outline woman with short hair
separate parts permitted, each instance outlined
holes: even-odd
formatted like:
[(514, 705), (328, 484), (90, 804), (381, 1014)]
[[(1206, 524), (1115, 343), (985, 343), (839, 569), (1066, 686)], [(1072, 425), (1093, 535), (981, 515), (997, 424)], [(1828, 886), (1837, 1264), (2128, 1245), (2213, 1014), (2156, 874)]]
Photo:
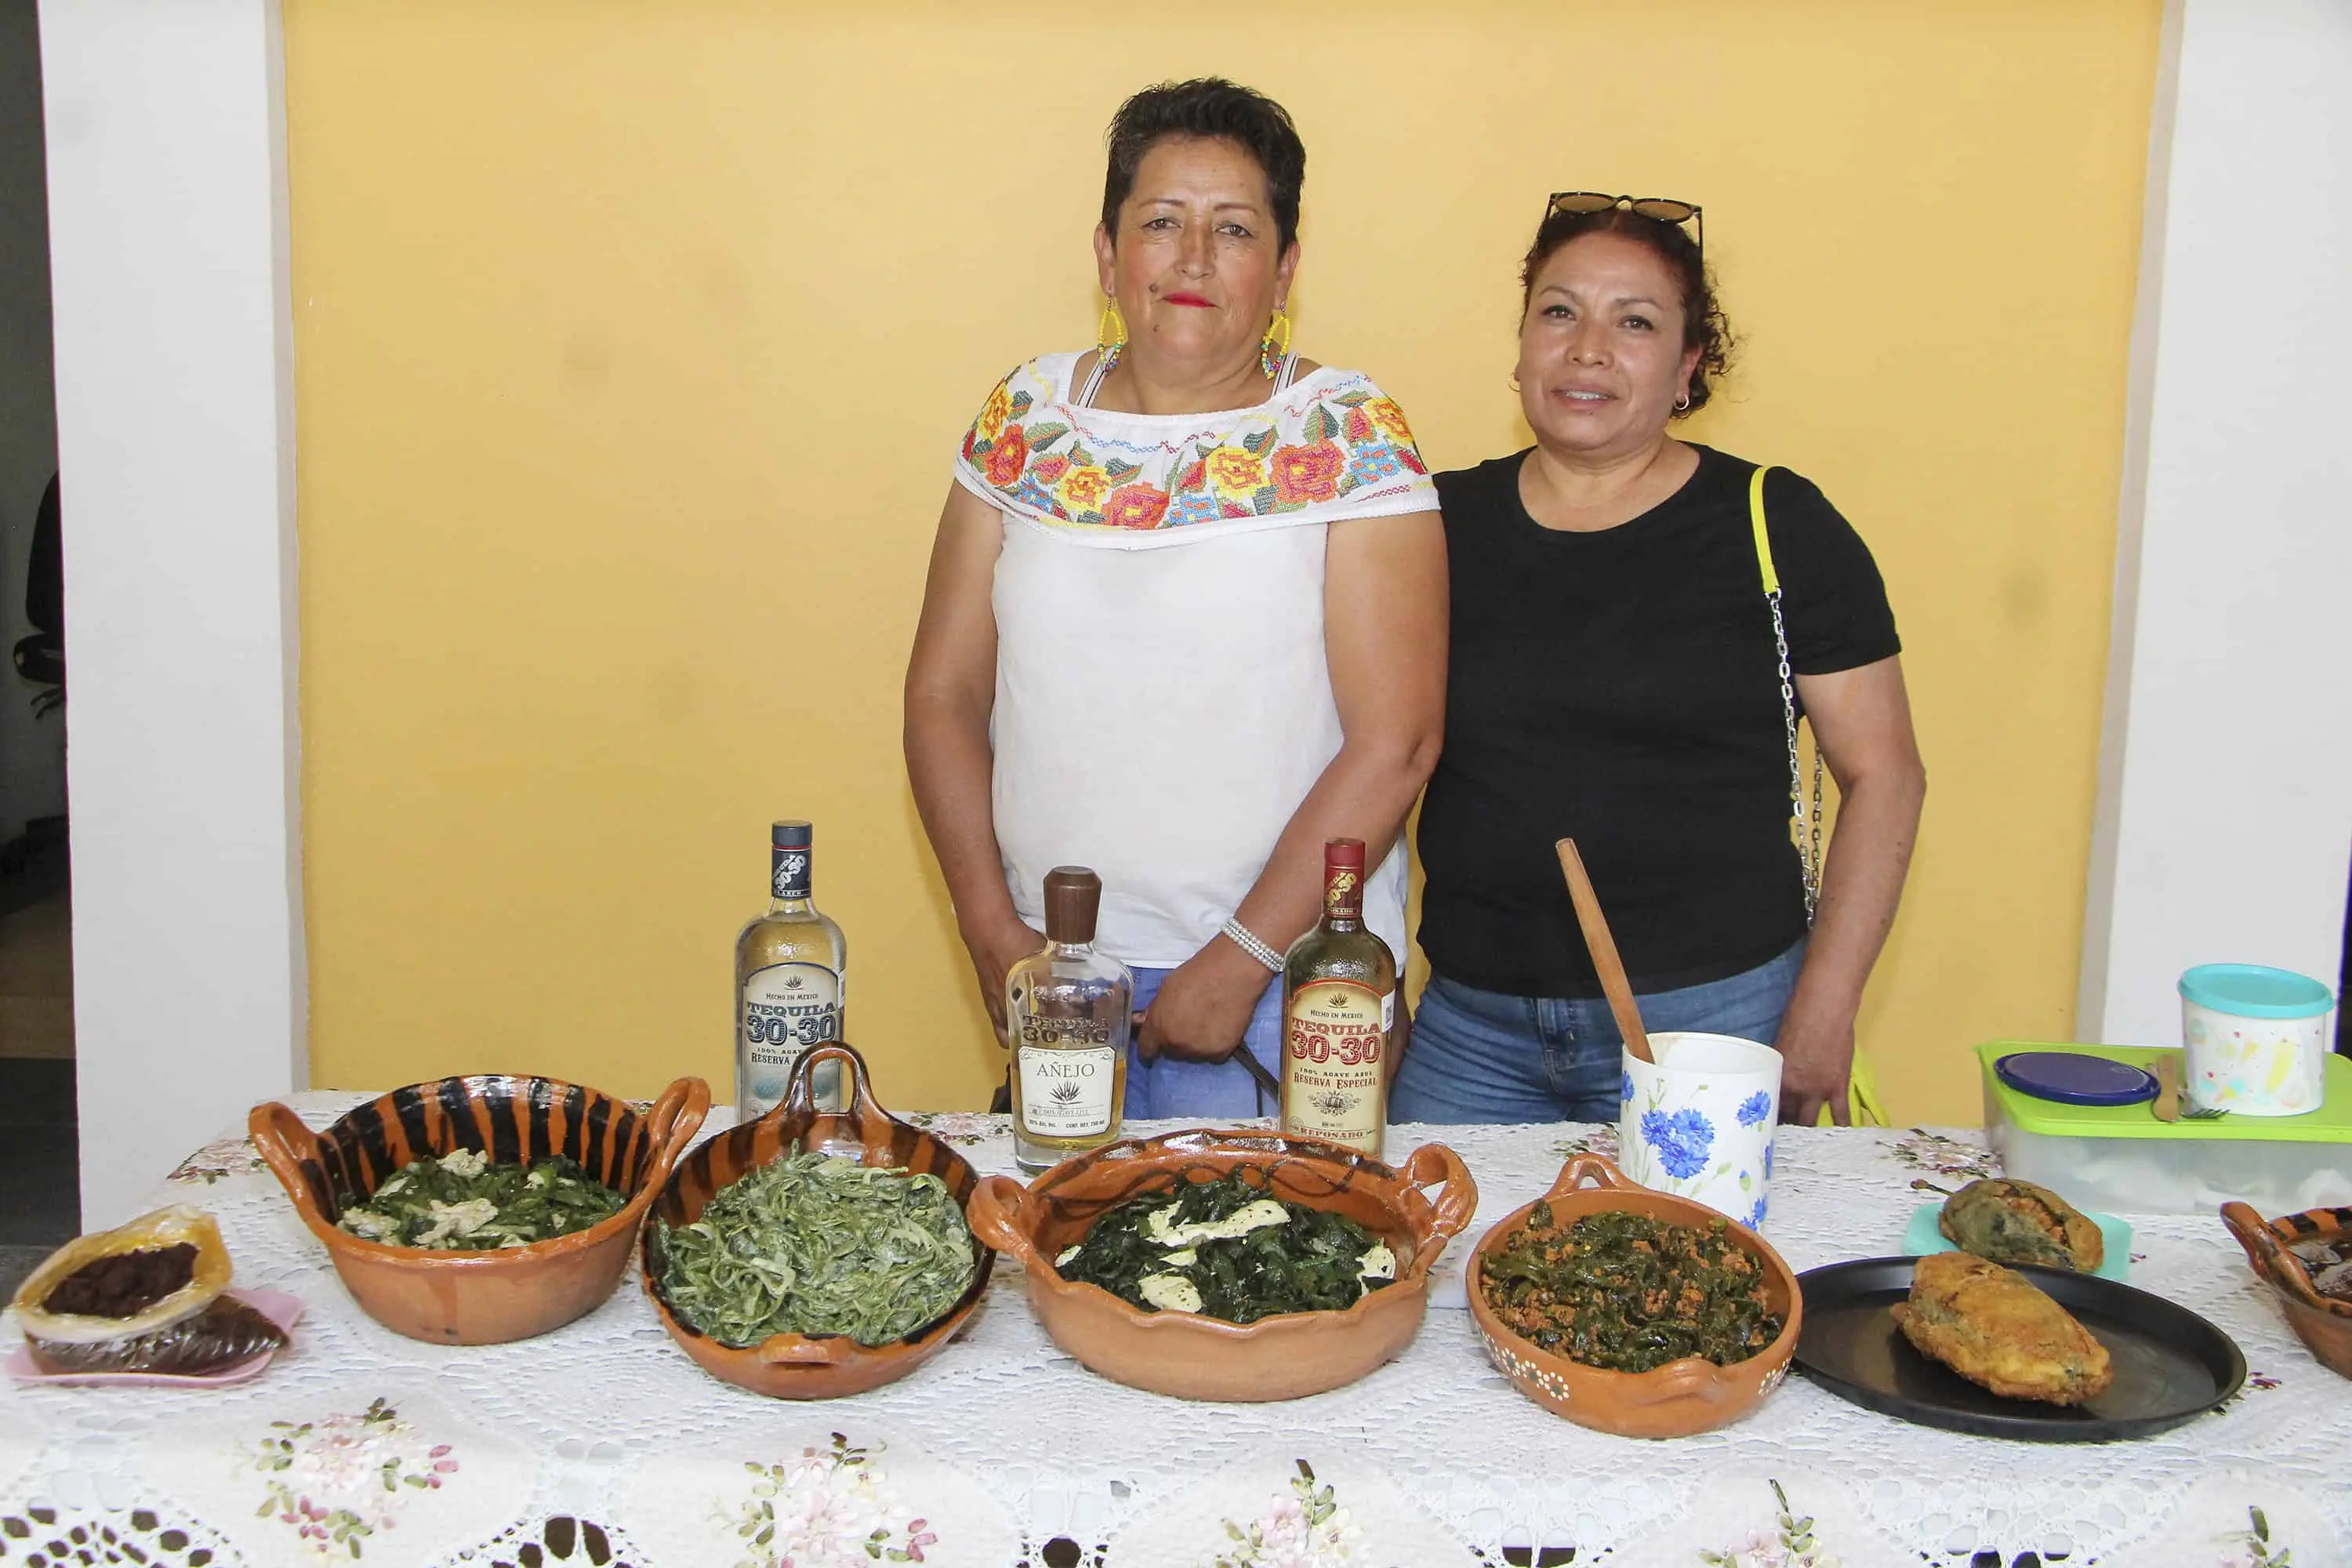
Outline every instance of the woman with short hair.
[(1030, 359), (992, 391), (964, 437), (938, 532), (907, 682), (905, 738), (910, 781), (985, 1002), (1002, 1034), (1005, 970), (1041, 945), (1042, 879), (1057, 863), (1089, 865), (1104, 881), (1097, 946), (1136, 970), (1141, 1020), (1128, 1079), (1128, 1115), (1216, 1117), (1272, 1112), (1275, 1100), (1233, 1058), (1245, 1049), (1268, 1076), (1279, 1072), (1277, 956), (1318, 918), (1325, 840), (1358, 837), (1379, 868), (1366, 887), (1365, 921), (1402, 953), (1405, 878), (1401, 827), (1434, 761), (1442, 728), (1446, 613), (1444, 547), (1434, 496), (1401, 409), (1362, 374), (1315, 364), (1291, 353), (1286, 300), (1297, 268), (1305, 148), (1281, 106), (1244, 87), (1210, 79), (1153, 87), (1127, 100), (1113, 121), (1095, 262), (1107, 303), (1096, 350)]

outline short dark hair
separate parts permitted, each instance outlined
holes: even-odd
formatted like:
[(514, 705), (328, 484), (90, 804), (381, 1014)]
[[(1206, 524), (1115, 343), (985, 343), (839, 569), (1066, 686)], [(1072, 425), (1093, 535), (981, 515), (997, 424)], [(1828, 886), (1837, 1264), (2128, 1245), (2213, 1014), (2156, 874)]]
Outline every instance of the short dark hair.
[(1689, 382), (1687, 407), (1677, 411), (1677, 416), (1703, 408), (1711, 395), (1711, 380), (1727, 373), (1737, 343), (1717, 301), (1714, 279), (1707, 270), (1696, 243), (1682, 225), (1648, 217), (1620, 207), (1591, 212), (1550, 214), (1541, 225), (1521, 267), (1523, 320), (1531, 301), (1533, 281), (1551, 257), (1573, 240), (1595, 233), (1614, 234), (1643, 246), (1658, 258), (1676, 282), (1684, 315), (1684, 350), (1698, 349), (1699, 355)]
[(1282, 250), (1296, 241), (1307, 152), (1289, 115), (1277, 102), (1259, 92), (1221, 78), (1210, 77), (1155, 85), (1130, 96), (1116, 112), (1108, 132), (1108, 154), (1101, 221), (1107, 233), (1117, 236), (1119, 209), (1132, 191), (1141, 162), (1153, 146), (1171, 137), (1229, 140), (1253, 157), (1264, 174)]

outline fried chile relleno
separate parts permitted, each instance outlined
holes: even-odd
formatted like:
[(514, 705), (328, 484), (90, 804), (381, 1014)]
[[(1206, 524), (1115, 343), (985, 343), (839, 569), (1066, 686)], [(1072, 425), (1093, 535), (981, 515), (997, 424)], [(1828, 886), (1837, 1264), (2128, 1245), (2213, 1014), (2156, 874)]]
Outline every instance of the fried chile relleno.
[(1937, 1221), (1942, 1234), (1964, 1251), (2000, 1264), (2033, 1264), (2086, 1272), (2095, 1272), (2104, 1261), (2104, 1242), (2095, 1224), (2049, 1189), (2026, 1181), (1987, 1178), (1970, 1183), (1948, 1198)]
[(1727, 1222), (1719, 1219), (1706, 1227), (1670, 1225), (1623, 1211), (1591, 1215), (1560, 1228), (1549, 1203), (1538, 1203), (1525, 1226), (1484, 1260), (1480, 1286), (1500, 1322), (1540, 1348), (1601, 1370), (1641, 1373), (1694, 1355), (1723, 1366), (1738, 1363), (1770, 1346), (1784, 1325), (1769, 1308), (1763, 1266), (1731, 1237)]
[(1889, 1309), (1905, 1337), (1923, 1353), (1999, 1395), (2064, 1405), (2081, 1405), (2106, 1389), (2114, 1375), (2109, 1352), (2082, 1324), (2018, 1272), (1963, 1251), (1923, 1256), (1916, 1267), (1909, 1300)]

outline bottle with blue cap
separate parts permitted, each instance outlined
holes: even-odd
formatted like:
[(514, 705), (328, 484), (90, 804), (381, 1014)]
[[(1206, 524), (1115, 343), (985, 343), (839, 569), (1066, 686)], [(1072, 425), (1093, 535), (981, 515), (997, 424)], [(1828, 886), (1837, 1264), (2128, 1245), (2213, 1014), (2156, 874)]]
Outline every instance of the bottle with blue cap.
[[(783, 1100), (799, 1059), (811, 1047), (845, 1038), (846, 942), (838, 924), (817, 910), (813, 900), (813, 830), (805, 819), (774, 822), (772, 836), (771, 900), (767, 911), (744, 926), (736, 947), (737, 1012), (736, 1099), (738, 1121), (750, 1121)], [(828, 1061), (818, 1067), (814, 1089), (820, 1110), (846, 1110), (838, 1062)]]

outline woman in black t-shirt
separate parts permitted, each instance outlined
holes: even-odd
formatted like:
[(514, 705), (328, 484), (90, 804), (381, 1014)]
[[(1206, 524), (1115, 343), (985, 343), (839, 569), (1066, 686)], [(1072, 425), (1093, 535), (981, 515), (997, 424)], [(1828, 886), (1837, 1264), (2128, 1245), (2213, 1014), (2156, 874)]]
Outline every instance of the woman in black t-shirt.
[(1444, 750), (1420, 817), (1419, 847), (1427, 878), (1420, 939), (1433, 971), (1390, 1101), (1396, 1121), (1614, 1120), (1620, 1105), (1620, 1038), (1580, 937), (1552, 846), (1573, 837), (1595, 884), (1650, 1028), (1711, 1031), (1773, 1043), (1784, 1055), (1783, 1118), (1847, 1121), (1856, 1009), (1898, 903), (1925, 790), (1885, 591), (1866, 546), (1814, 486), (1774, 470), (1760, 489), (1794, 684), (1794, 712), (1810, 719), (1842, 801), (1809, 935), (1804, 866), (1791, 834), (1791, 764), (1775, 628), (1750, 517), (1754, 464), (1667, 436), (1668, 420), (1703, 405), (1726, 361), (1727, 333), (1683, 207), (1557, 196), (1527, 258), (1517, 383), (1535, 447), (1437, 479), (1451, 558), (1453, 626)]

